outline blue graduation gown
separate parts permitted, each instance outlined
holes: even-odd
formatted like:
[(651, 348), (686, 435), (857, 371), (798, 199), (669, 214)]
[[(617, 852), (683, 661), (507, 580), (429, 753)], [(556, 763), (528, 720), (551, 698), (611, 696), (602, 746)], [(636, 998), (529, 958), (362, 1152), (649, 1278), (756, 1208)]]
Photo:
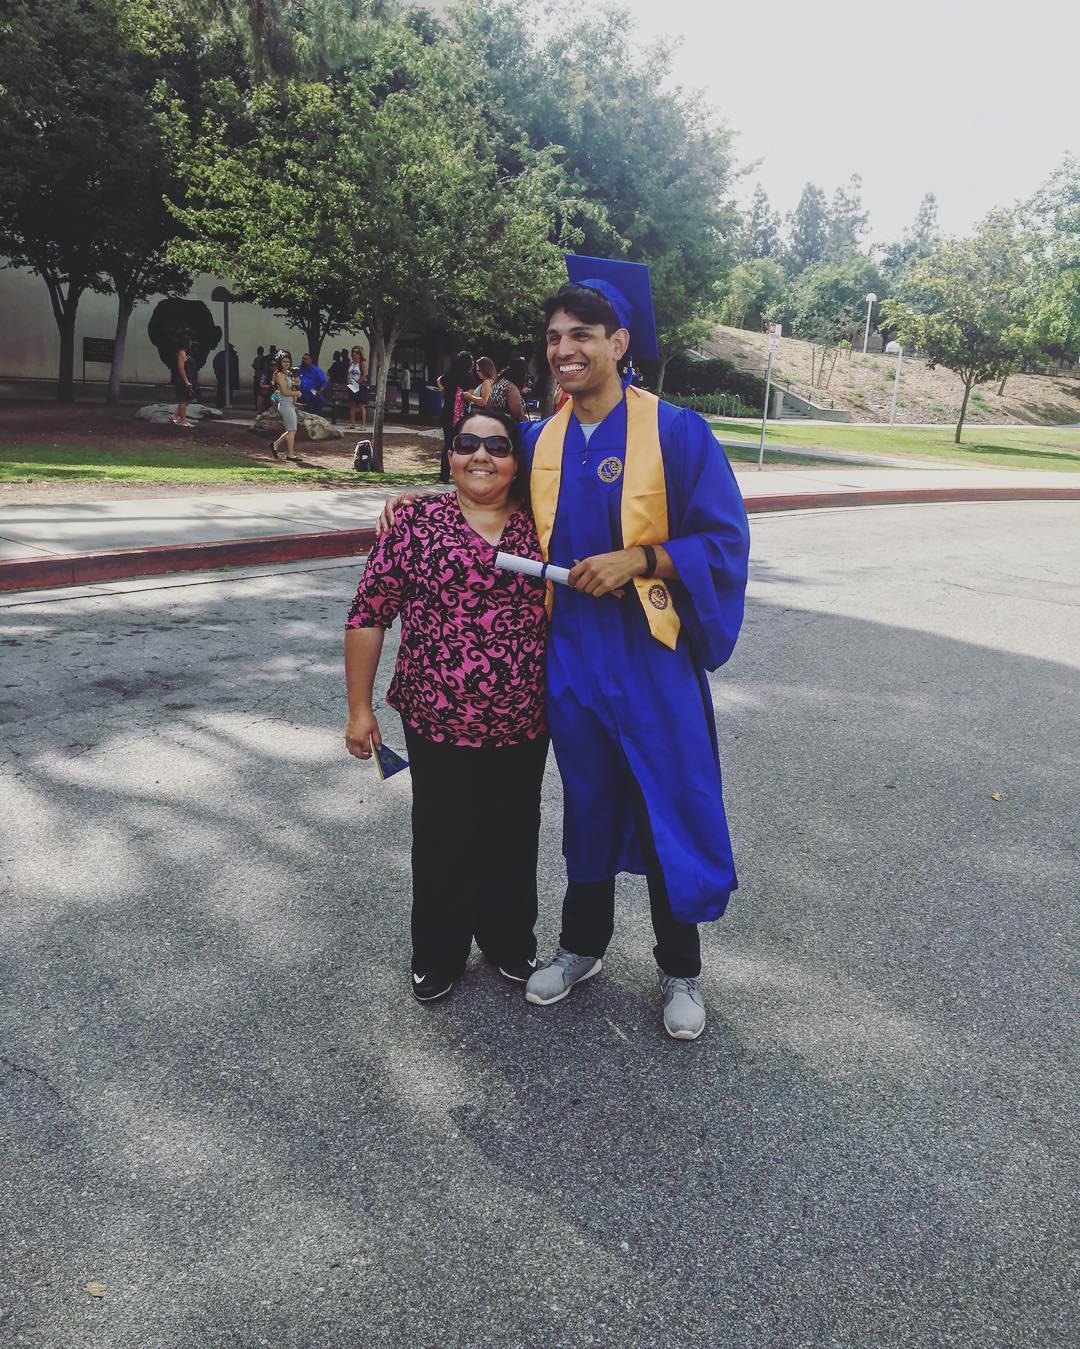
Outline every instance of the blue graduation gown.
[[(564, 785), (564, 850), (569, 878), (576, 881), (599, 881), (623, 871), (644, 874), (643, 852), (632, 809), (634, 779), (643, 796), (674, 917), (683, 922), (719, 919), (737, 883), (724, 807), (712, 700), (705, 672), (729, 659), (742, 621), (749, 541), (746, 513), (729, 463), (707, 424), (698, 414), (660, 402), (659, 426), (667, 493), (670, 543), (664, 544), (680, 576), (668, 585), (683, 626), (674, 652), (652, 637), (637, 596), (596, 598), (556, 585), (547, 668), (547, 708), (553, 744)], [(559, 499), (550, 547), (550, 561), (562, 565), (621, 548), (621, 472), (612, 483), (610, 464), (602, 480), (597, 471), (603, 460), (626, 458), (626, 405), (624, 399), (594, 431), (587, 447), (577, 417), (571, 416), (565, 440)], [(525, 428), (526, 455), (530, 457), (541, 426)]]

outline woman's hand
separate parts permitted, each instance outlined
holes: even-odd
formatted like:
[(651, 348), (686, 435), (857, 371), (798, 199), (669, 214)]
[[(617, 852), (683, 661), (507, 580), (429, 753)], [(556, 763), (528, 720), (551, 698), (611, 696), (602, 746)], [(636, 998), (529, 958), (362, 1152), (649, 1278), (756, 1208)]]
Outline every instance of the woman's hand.
[(345, 745), (351, 755), (360, 759), (370, 759), (374, 749), (383, 743), (377, 719), (371, 707), (350, 714), (345, 727)]
[(381, 535), (391, 529), (394, 523), (396, 512), (403, 507), (410, 505), (418, 499), (419, 494), (414, 492), (406, 492), (396, 497), (387, 499), (377, 522), (377, 533)]

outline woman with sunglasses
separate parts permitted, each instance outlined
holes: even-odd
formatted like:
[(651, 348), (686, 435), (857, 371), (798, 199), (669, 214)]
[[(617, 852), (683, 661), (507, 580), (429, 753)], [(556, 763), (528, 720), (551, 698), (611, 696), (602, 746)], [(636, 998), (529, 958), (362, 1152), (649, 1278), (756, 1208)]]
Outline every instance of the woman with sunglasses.
[(400, 511), (372, 549), (346, 624), (345, 659), (349, 711), (344, 740), (351, 755), (366, 760), (382, 740), (371, 697), (386, 629), (401, 618), (400, 645), (387, 701), (401, 716), (412, 775), (412, 990), (418, 1001), (432, 1001), (447, 994), (464, 971), (473, 940), (505, 979), (524, 984), (535, 967), (536, 876), (541, 786), (548, 745), (544, 708), (544, 658), (548, 627), (544, 587), (530, 578), (495, 568), (497, 550), (539, 559), (541, 554), (527, 499), (527, 478), (521, 468), (518, 427), (507, 414), (468, 411), (453, 430), (449, 456), (455, 491), (420, 497)]

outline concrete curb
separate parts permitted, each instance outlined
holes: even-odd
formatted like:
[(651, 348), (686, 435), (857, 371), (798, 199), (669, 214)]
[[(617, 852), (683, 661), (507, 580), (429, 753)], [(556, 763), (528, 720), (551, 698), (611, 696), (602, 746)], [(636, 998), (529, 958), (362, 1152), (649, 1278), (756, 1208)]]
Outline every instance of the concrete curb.
[[(324, 557), (344, 557), (368, 551), (377, 536), (373, 528), (226, 540), (188, 545), (171, 545), (49, 556), (0, 562), (0, 592), (83, 585), (173, 573), (289, 562)], [(812, 509), (957, 502), (1080, 501), (1080, 487), (971, 487), (818, 492), (750, 497), (745, 502), (748, 515)]]
[(89, 584), (172, 573), (288, 562), (313, 558), (346, 556), (367, 551), (376, 540), (375, 528), (237, 539), (188, 545), (176, 545), (110, 550), (0, 562), (0, 592)]

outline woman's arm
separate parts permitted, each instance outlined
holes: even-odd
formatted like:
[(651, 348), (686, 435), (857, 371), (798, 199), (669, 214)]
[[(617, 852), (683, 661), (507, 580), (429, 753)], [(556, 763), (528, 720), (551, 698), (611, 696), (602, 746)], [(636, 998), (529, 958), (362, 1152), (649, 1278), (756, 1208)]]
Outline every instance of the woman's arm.
[(490, 396), (493, 380), (485, 379), (481, 384), (479, 394), (469, 390), (462, 389), (463, 398), (475, 408), (487, 406), (490, 400)]
[(362, 759), (370, 758), (374, 748), (382, 744), (380, 729), (372, 707), (372, 694), (385, 636), (385, 629), (378, 626), (346, 629), (344, 646), (346, 686), (349, 712), (344, 734), (346, 747), (352, 756)]

